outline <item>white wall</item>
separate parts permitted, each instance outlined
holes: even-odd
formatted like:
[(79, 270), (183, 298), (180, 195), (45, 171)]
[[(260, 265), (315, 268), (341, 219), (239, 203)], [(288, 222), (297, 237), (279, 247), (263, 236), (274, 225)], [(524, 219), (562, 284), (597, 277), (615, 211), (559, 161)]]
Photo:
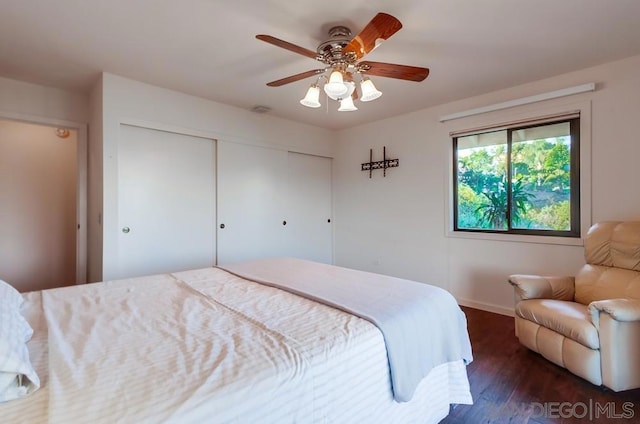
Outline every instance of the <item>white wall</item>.
[[(106, 264), (105, 279), (116, 255), (114, 240), (117, 222), (116, 148), (120, 122), (147, 123), (151, 126), (182, 130), (214, 138), (250, 144), (261, 144), (334, 158), (335, 260), (337, 264), (395, 275), (435, 284), (451, 290), (462, 302), (507, 313), (512, 307), (512, 292), (505, 279), (510, 273), (540, 272), (573, 274), (583, 263), (582, 247), (453, 238), (446, 236), (450, 143), (449, 132), (459, 126), (471, 125), (478, 121), (507, 119), (514, 111), (496, 112), (473, 119), (442, 124), (437, 119), (442, 115), (593, 81), (599, 84), (596, 92), (517, 109), (544, 112), (546, 105), (556, 106), (575, 101), (590, 101), (592, 109), (591, 136), (591, 213), (593, 222), (609, 219), (640, 219), (640, 197), (636, 188), (637, 162), (640, 152), (635, 122), (640, 105), (640, 56), (577, 72), (431, 108), (336, 133), (263, 115), (106, 74), (98, 82), (89, 96), (0, 77), (0, 117), (35, 117), (83, 123), (90, 122), (89, 179), (90, 281), (103, 279), (102, 260)], [(400, 167), (389, 170), (385, 180), (378, 170), (370, 181), (367, 173), (360, 171), (360, 164), (368, 160), (369, 148), (374, 148), (374, 159), (380, 159), (385, 144), (391, 158), (400, 157)], [(104, 228), (100, 221), (104, 202)]]
[(84, 123), (88, 122), (88, 109), (87, 96), (80, 93), (75, 93), (55, 88), (18, 81), (0, 77), (0, 113), (6, 117), (14, 114), (32, 117), (39, 117)]
[[(256, 113), (229, 106), (105, 73), (92, 96), (93, 112), (92, 122), (102, 116), (102, 170), (93, 168), (90, 175), (97, 181), (102, 181), (102, 212), (102, 241), (93, 241), (103, 246), (101, 279), (108, 280), (115, 274), (117, 265), (118, 207), (117, 178), (117, 148), (120, 124), (124, 123), (239, 143), (262, 145), (305, 153), (333, 157), (335, 132)], [(95, 212), (90, 217), (91, 226), (98, 225), (99, 217), (94, 214), (101, 209), (97, 206), (90, 209)], [(100, 90), (102, 98), (102, 111), (97, 106)], [(97, 276), (99, 272), (96, 268), (89, 271), (92, 277)], [(91, 201), (98, 205), (99, 201), (93, 197)], [(98, 261), (93, 259), (92, 264), (97, 267)]]
[[(582, 246), (530, 243), (449, 237), (447, 231), (451, 157), (450, 132), (488, 123), (500, 123), (525, 115), (543, 115), (550, 110), (591, 107), (591, 193), (583, 193), (591, 202), (591, 221), (640, 219), (640, 197), (637, 186), (637, 159), (640, 155), (636, 117), (640, 108), (640, 56), (408, 114), (338, 132), (334, 163), (336, 187), (334, 193), (336, 218), (335, 239), (335, 264), (409, 278), (437, 285), (450, 290), (462, 303), (498, 312), (511, 313), (513, 294), (506, 277), (513, 273), (542, 273), (573, 274), (584, 263)], [(596, 81), (597, 91), (445, 123), (437, 119), (443, 115), (581, 84)], [(374, 160), (380, 160), (386, 144), (388, 157), (400, 159), (400, 167), (388, 170), (386, 179), (378, 170), (370, 180), (367, 172), (360, 171), (360, 164), (368, 160), (370, 147), (374, 149)]]

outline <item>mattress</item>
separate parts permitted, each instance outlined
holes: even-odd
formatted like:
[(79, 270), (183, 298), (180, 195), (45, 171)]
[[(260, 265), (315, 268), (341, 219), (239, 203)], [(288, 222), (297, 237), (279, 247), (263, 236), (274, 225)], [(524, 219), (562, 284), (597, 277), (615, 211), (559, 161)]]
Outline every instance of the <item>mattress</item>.
[(27, 397), (0, 405), (0, 417), (7, 423), (68, 423), (81, 422), (104, 423), (358, 423), (435, 423), (448, 414), (450, 404), (472, 404), (465, 364), (460, 359), (435, 366), (419, 385), (411, 401), (400, 404), (393, 399), (386, 348), (381, 331), (370, 322), (345, 312), (279, 289), (243, 279), (218, 267), (62, 288), (25, 294), (25, 316), (34, 329), (34, 336), (29, 343), (30, 355), (41, 381), (41, 388)]

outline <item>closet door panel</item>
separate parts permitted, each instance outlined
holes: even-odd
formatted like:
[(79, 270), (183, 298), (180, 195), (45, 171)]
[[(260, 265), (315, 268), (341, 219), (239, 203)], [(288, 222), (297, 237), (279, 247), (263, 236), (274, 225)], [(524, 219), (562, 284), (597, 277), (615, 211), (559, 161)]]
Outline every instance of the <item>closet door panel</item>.
[(219, 141), (218, 146), (218, 226), (217, 230), (218, 252), (218, 264), (261, 258), (286, 255), (285, 236), (288, 226), (283, 224), (287, 221), (286, 212), (286, 194), (287, 152), (269, 148)]
[(118, 264), (119, 278), (129, 277), (211, 266), (215, 264), (215, 141), (197, 137), (126, 125), (121, 125), (118, 153), (118, 205), (119, 213)]
[(332, 162), (331, 158), (288, 152), (287, 216), (289, 220), (286, 243), (289, 256), (312, 260), (325, 263), (332, 263)]

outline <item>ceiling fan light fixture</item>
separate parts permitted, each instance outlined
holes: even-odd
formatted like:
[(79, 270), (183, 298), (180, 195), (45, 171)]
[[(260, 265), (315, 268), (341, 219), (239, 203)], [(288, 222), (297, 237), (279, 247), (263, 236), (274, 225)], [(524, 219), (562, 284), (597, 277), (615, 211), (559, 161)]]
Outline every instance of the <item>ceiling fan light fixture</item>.
[(326, 94), (330, 97), (334, 99), (344, 96), (347, 92), (349, 88), (344, 82), (343, 76), (341, 71), (336, 69), (331, 74), (328, 82), (324, 86), (324, 90)]
[(352, 96), (347, 96), (339, 101), (340, 105), (338, 111), (354, 111), (358, 110), (353, 101), (353, 100)]
[(314, 108), (319, 108), (321, 105), (319, 101), (320, 92), (319, 88), (316, 84), (312, 84), (309, 88), (304, 98), (300, 100), (301, 104), (307, 107)]
[(344, 98), (351, 97), (356, 88), (356, 84), (352, 81), (345, 81), (344, 84), (347, 88), (347, 92), (340, 98)]
[[(319, 96), (320, 84), (328, 99), (339, 101), (339, 111), (357, 110), (354, 104), (354, 100), (369, 101), (374, 100), (383, 95), (366, 76), (370, 75), (419, 82), (424, 80), (429, 74), (428, 68), (389, 63), (366, 61), (361, 60), (402, 28), (402, 24), (397, 18), (381, 11), (356, 35), (352, 37), (351, 30), (344, 26), (335, 26), (329, 29), (327, 39), (318, 45), (316, 52), (269, 35), (259, 34), (255, 38), (270, 44), (323, 63), (324, 67), (303, 72), (266, 83), (271, 87), (278, 87), (314, 76), (318, 78), (300, 102), (306, 107), (317, 108), (321, 107)], [(356, 84), (353, 78), (357, 73), (361, 90), (356, 92)]]
[(366, 102), (374, 100), (378, 98), (382, 95), (382, 92), (378, 90), (370, 79), (366, 78), (361, 82), (361, 88), (362, 94), (360, 98), (361, 101)]

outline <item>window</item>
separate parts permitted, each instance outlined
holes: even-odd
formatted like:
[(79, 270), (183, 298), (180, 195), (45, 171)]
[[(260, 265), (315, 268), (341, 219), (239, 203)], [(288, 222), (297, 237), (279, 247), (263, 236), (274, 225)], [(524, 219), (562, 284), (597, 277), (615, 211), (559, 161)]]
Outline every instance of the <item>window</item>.
[(453, 189), (454, 197), (454, 231), (501, 233), (574, 237), (580, 237), (579, 114), (541, 122), (519, 124), (504, 128), (491, 128), (471, 133), (460, 134), (453, 137), (454, 167)]

